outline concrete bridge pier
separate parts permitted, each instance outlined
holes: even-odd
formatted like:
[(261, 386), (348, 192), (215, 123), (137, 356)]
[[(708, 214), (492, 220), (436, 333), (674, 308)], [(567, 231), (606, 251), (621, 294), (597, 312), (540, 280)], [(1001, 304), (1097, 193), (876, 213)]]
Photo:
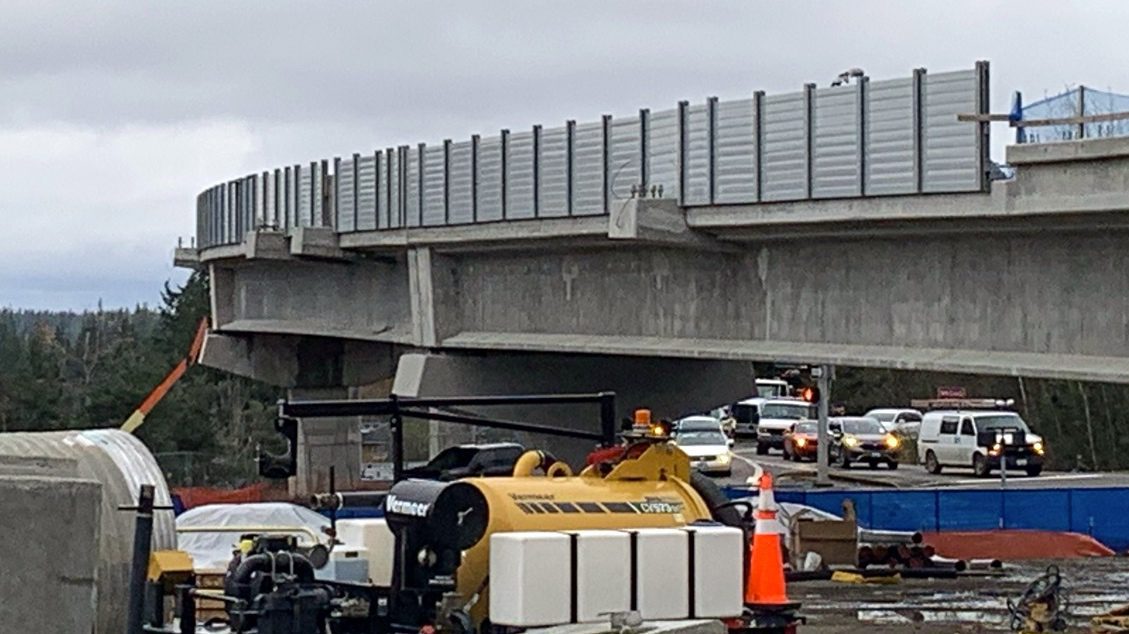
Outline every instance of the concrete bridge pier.
[[(358, 342), (333, 338), (256, 333), (223, 334), (214, 332), (208, 336), (201, 358), (202, 364), (286, 389), (291, 400), (322, 400), (388, 396), (400, 350), (390, 343)], [(341, 489), (357, 488), (361, 480), (361, 438), (359, 417), (315, 419), (302, 421), (299, 428), (297, 475), (290, 481), (290, 495), (301, 497), (329, 490), (329, 467), (335, 467), (336, 486)]]
[[(402, 396), (436, 396), (615, 392), (618, 418), (628, 417), (636, 407), (649, 407), (656, 418), (673, 418), (702, 411), (746, 397), (753, 391), (752, 365), (746, 362), (644, 357), (534, 353), (461, 353), (412, 353), (401, 355), (392, 392)], [(493, 417), (595, 431), (599, 431), (599, 412), (595, 405), (487, 407), (469, 411)], [(518, 438), (524, 445), (547, 449), (572, 465), (581, 465), (594, 442), (518, 433)]]

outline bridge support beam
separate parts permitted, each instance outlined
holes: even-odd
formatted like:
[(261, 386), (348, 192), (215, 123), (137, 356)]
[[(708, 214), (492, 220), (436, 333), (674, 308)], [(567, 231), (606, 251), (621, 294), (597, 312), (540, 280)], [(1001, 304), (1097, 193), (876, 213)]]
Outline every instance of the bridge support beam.
[[(453, 354), (410, 354), (401, 355), (392, 392), (402, 396), (434, 396), (615, 391), (617, 398), (617, 413), (622, 419), (637, 407), (648, 407), (656, 418), (673, 418), (710, 409), (748, 396), (753, 388), (752, 366), (747, 362), (643, 357), (522, 353)], [(595, 407), (577, 406), (546, 407), (493, 407), (480, 411), (497, 417), (576, 428), (598, 429), (598, 412)], [(546, 448), (574, 466), (580, 466), (593, 443), (527, 435), (518, 438), (526, 445)], [(450, 430), (452, 442), (467, 442), (474, 438), (463, 431)]]

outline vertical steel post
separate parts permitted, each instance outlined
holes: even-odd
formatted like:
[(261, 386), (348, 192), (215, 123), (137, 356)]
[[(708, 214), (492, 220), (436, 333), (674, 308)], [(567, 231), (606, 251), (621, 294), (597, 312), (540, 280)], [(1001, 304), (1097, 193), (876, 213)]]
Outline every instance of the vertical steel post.
[(351, 168), (352, 176), (352, 192), (353, 232), (359, 231), (359, 169), (360, 153), (353, 153)]
[(817, 384), (819, 394), (817, 436), (817, 473), (816, 486), (830, 486), (829, 472), (829, 439), (830, 435), (828, 426), (829, 410), (829, 403), (831, 392), (831, 382), (834, 366), (828, 365), (817, 366), (818, 370)]
[(612, 181), (611, 148), (612, 136), (612, 115), (602, 115), (602, 149), (603, 181), (603, 199), (602, 208), (604, 215), (610, 212)]
[(813, 196), (814, 166), (814, 154), (816, 127), (814, 119), (815, 103), (815, 84), (810, 83), (804, 85), (805, 166), (806, 178), (806, 198), (810, 200)]
[(396, 482), (401, 481), (404, 467), (403, 426), (403, 419), (399, 409), (398, 396), (394, 393), (389, 396), (393, 406), (393, 413), (390, 419), (390, 428), (392, 439), (393, 481)]
[(924, 158), (925, 128), (924, 120), (925, 104), (925, 75), (926, 71), (923, 67), (913, 70), (912, 85), (912, 123), (914, 131), (913, 136), (913, 162), (915, 181), (915, 191), (919, 193), (923, 192), (925, 181), (924, 174), (926, 166)]
[(568, 120), (566, 123), (566, 208), (568, 217), (574, 215), (574, 180), (575, 176), (574, 167), (575, 136), (576, 132), (576, 124), (575, 120)]
[(707, 153), (708, 169), (708, 201), (711, 205), (715, 203), (716, 199), (716, 194), (715, 171), (716, 173), (717, 121), (718, 99), (715, 95), (707, 98), (706, 104), (707, 108), (707, 133), (708, 149)]
[(127, 634), (143, 634), (143, 616), (146, 580), (151, 550), (155, 490), (153, 485), (143, 484), (140, 488), (138, 502), (136, 509), (135, 529), (129, 591), (127, 621)]
[(616, 419), (615, 394), (611, 392), (603, 392), (599, 394), (600, 400), (600, 412), (602, 441), (605, 446), (611, 446), (615, 444), (616, 436)]
[(340, 187), (341, 161), (340, 157), (334, 157), (333, 161), (334, 181), (334, 188), (335, 194), (333, 198), (333, 204), (331, 210), (333, 220), (332, 224), (336, 230), (340, 231), (340, 216), (341, 212), (339, 191)]
[[(1078, 90), (1077, 107), (1077, 115), (1080, 119), (1085, 116), (1085, 92), (1086, 90), (1084, 85), (1080, 85)], [(1085, 122), (1080, 120), (1077, 131), (1077, 139), (1084, 139), (1086, 135)]]
[(502, 220), (506, 220), (508, 215), (507, 184), (508, 176), (507, 172), (509, 167), (508, 160), (509, 138), (510, 132), (507, 128), (500, 131), (500, 158), (501, 216)]
[[(981, 191), (988, 191), (991, 183), (991, 124), (987, 121), (978, 123), (978, 154), (980, 162), (979, 168), (979, 187)], [(983, 60), (976, 62), (976, 68), (978, 80), (977, 93), (977, 102), (978, 114), (988, 114), (990, 110), (990, 88), (989, 71), (990, 65), (988, 61)]]
[[(373, 151), (373, 171), (374, 175), (373, 189), (374, 203), (373, 212), (374, 216), (372, 229), (377, 231), (380, 227), (381, 197), (383, 193), (380, 187), (381, 175), (384, 168), (382, 158), (384, 153), (380, 150)], [(387, 214), (387, 209), (385, 204), (385, 211)]]
[(764, 154), (763, 150), (764, 130), (764, 91), (755, 91), (753, 97), (754, 119), (754, 148), (756, 201), (763, 201), (764, 179)]
[(686, 197), (685, 193), (687, 181), (688, 147), (688, 115), (689, 101), (681, 101), (677, 103), (678, 115), (678, 154), (679, 158), (678, 163), (678, 200), (680, 205), (684, 205)]
[(445, 227), (450, 224), (450, 170), (451, 162), (450, 158), (452, 141), (446, 138), (443, 142), (444, 181), (443, 182), (443, 211), (444, 219), (443, 223)]
[(424, 227), (425, 190), (425, 170), (426, 144), (421, 142), (417, 146), (417, 184), (416, 182), (417, 192), (416, 201), (418, 210), (417, 219), (418, 227)]
[(532, 192), (533, 214), (534, 218), (540, 217), (541, 161), (540, 159), (541, 147), (542, 125), (537, 124), (532, 127)]
[[(642, 190), (646, 192), (650, 185), (649, 180), (650, 165), (649, 154), (650, 110), (645, 108), (640, 110), (639, 114), (640, 122), (640, 173), (639, 182)], [(640, 197), (649, 197), (648, 193)]]
[(474, 134), (471, 139), (471, 223), (478, 223), (478, 161), (480, 142), (480, 135)]
[(868, 117), (867, 108), (867, 92), (869, 85), (869, 78), (865, 76), (859, 79), (857, 85), (857, 102), (858, 118), (857, 123), (858, 129), (858, 177), (859, 181), (858, 188), (859, 196), (866, 196), (867, 192), (866, 187), (867, 180), (866, 176), (867, 170), (866, 155), (868, 136), (867, 121)]
[(1006, 508), (1007, 468), (1007, 445), (1005, 435), (1001, 432), (997, 432), (996, 437), (996, 443), (1000, 445), (1001, 449), (1000, 454), (1000, 476), (1001, 498), (999, 524), (1001, 530), (1005, 528)]

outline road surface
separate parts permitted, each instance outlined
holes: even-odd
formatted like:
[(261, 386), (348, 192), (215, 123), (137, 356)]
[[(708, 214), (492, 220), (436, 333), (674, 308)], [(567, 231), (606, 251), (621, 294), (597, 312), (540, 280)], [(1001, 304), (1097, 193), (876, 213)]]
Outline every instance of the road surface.
[[(829, 468), (833, 484), (838, 487), (941, 488), (996, 488), (1000, 486), (1000, 476), (997, 470), (989, 478), (975, 478), (970, 469), (947, 469), (940, 475), (929, 474), (920, 464), (902, 464), (898, 470), (893, 471), (881, 466), (874, 470), (860, 465), (846, 470), (833, 466)], [(778, 486), (785, 487), (796, 485), (803, 487), (811, 486), (815, 479), (816, 465), (811, 462), (797, 463), (784, 460), (780, 452), (775, 450), (766, 456), (756, 456), (755, 443), (739, 439), (734, 449), (733, 475), (728, 478), (718, 478), (718, 483), (725, 485), (743, 485), (756, 471), (756, 465), (760, 465), (775, 476)], [(1129, 472), (1102, 473), (1079, 473), (1047, 471), (1037, 477), (1008, 473), (1007, 488), (1129, 487)]]

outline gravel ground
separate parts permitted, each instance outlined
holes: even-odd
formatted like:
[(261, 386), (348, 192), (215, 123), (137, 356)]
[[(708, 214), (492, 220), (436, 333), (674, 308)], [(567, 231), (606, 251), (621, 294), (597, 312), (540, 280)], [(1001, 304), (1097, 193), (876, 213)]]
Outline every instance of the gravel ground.
[(796, 582), (789, 586), (790, 599), (802, 602), (801, 614), (807, 617), (807, 624), (800, 631), (807, 634), (912, 632), (935, 633), (1008, 631), (1009, 616), (1005, 600), (1020, 597), (1029, 583), (1042, 574), (1050, 563), (1058, 566), (1070, 597), (1069, 620), (1072, 631), (1088, 631), (1089, 618), (1115, 607), (1129, 603), (1129, 559), (1122, 558), (1058, 560), (1009, 563), (1001, 574), (990, 576), (967, 576), (946, 580), (903, 580), (899, 585), (863, 585), (828, 582)]

